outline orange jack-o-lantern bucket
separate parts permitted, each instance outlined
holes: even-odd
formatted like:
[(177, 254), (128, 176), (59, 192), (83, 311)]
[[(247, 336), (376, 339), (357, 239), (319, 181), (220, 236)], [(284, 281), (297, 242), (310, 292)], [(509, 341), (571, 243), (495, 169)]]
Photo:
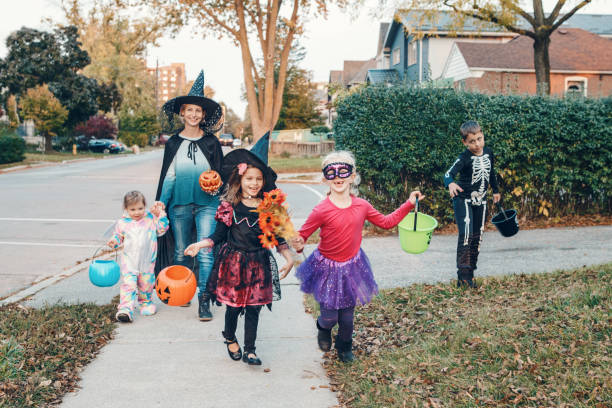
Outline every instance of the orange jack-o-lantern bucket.
[(171, 306), (181, 306), (189, 302), (193, 297), (196, 291), (197, 285), (196, 278), (193, 272), (187, 267), (179, 265), (172, 265), (162, 270), (157, 277), (155, 287), (157, 295), (161, 301)]
[(199, 179), (199, 183), (202, 190), (210, 194), (213, 194), (218, 191), (222, 184), (222, 181), (219, 173), (214, 170), (209, 170), (201, 173)]

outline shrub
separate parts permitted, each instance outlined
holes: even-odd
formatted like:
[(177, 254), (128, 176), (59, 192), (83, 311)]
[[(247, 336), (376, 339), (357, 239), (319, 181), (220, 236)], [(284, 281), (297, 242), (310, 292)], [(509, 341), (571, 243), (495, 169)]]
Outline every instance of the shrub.
[(458, 130), (461, 124), (468, 119), (477, 120), (482, 127), (486, 143), (494, 152), (502, 197), (506, 208), (517, 208), (521, 216), (563, 216), (572, 214), (611, 213), (612, 203), (612, 150), (610, 142), (612, 138), (612, 99), (584, 99), (568, 100), (545, 97), (489, 95), (456, 92), (450, 89), (422, 89), (400, 86), (396, 87), (367, 87), (342, 99), (337, 106), (338, 117), (334, 127), (337, 147), (352, 150), (358, 160), (358, 167), (364, 181), (361, 186), (362, 194), (386, 212), (398, 206), (414, 188), (420, 188), (429, 198), (424, 204), (426, 210), (443, 222), (452, 222), (452, 209), (447, 191), (443, 185), (443, 175), (463, 149)]
[(311, 129), (311, 133), (322, 133), (326, 134), (332, 131), (326, 126), (322, 125), (323, 126), (313, 126)]
[(0, 164), (19, 162), (25, 159), (25, 155), (26, 145), (24, 140), (20, 137), (15, 135), (7, 134), (2, 134), (0, 137)]
[(135, 145), (135, 144), (141, 147), (145, 147), (149, 142), (149, 137), (147, 134), (136, 131), (121, 131), (119, 137), (119, 138), (125, 145), (129, 147)]
[(96, 115), (89, 118), (85, 124), (80, 124), (75, 127), (75, 133), (84, 135), (88, 138), (105, 139), (115, 139), (117, 135), (117, 127), (110, 118), (103, 115)]

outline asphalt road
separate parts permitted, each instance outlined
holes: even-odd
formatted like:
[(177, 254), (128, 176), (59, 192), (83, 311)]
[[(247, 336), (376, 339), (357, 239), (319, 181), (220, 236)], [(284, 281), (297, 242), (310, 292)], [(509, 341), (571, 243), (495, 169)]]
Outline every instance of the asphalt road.
[[(150, 205), (154, 198), (161, 166), (162, 150), (139, 155), (113, 156), (98, 160), (92, 160), (0, 174), (0, 190), (2, 194), (0, 218), (0, 258), (3, 262), (0, 271), (0, 300), (33, 284), (60, 275), (74, 272), (78, 263), (92, 256), (105, 242), (105, 233), (122, 214), (122, 198), (126, 191), (133, 190), (143, 191)], [(295, 222), (300, 225), (320, 198), (323, 185), (281, 184), (282, 188), (288, 193), (288, 200)]]

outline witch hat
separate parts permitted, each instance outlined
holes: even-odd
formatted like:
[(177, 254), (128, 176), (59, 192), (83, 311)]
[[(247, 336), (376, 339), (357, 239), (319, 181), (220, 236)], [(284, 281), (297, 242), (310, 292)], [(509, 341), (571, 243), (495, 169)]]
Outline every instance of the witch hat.
[(167, 117), (170, 124), (174, 119), (174, 115), (180, 114), (181, 105), (190, 104), (201, 106), (204, 112), (204, 119), (200, 127), (205, 130), (211, 132), (216, 132), (221, 128), (223, 121), (222, 122), (223, 111), (220, 105), (213, 100), (204, 96), (204, 71), (201, 70), (192, 87), (188, 94), (184, 96), (179, 96), (169, 100), (162, 106), (162, 111)]
[(259, 158), (267, 165), (268, 161), (269, 142), (270, 130), (262, 136), (250, 150), (254, 154)]
[(269, 138), (270, 132), (265, 133), (250, 150), (242, 149), (235, 149), (224, 156), (221, 174), (223, 180), (228, 181), (232, 173), (240, 163), (247, 163), (261, 170), (264, 177), (264, 185), (262, 189), (265, 193), (276, 188), (275, 183), (277, 176), (273, 169), (267, 165), (268, 161)]

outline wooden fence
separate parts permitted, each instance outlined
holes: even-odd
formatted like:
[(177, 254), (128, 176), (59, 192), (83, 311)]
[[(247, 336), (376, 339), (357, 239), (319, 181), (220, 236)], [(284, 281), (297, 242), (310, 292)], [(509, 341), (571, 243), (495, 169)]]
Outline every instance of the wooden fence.
[(270, 154), (279, 155), (286, 152), (293, 156), (305, 156), (309, 157), (314, 156), (320, 156), (328, 153), (334, 149), (335, 141), (310, 142), (288, 141), (270, 141)]

